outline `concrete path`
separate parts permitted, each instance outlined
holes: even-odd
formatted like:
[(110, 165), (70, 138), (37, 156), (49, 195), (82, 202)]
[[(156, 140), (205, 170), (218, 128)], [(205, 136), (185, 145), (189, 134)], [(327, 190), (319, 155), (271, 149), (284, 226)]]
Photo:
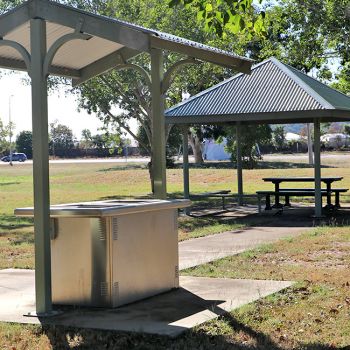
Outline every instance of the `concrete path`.
[(274, 242), (282, 238), (289, 237), (293, 237), (300, 234), (306, 230), (310, 229), (310, 227), (252, 227), (238, 231), (233, 231), (184, 241), (179, 243), (179, 264), (180, 270), (192, 267), (228, 256), (234, 255), (256, 247), (262, 244)]
[[(288, 287), (293, 283), (289, 281), (273, 281), (226, 279), (184, 276), (180, 276), (180, 288), (128, 305), (113, 309), (64, 307), (64, 313), (48, 318), (28, 317), (23, 315), (35, 310), (35, 299), (34, 270), (8, 269), (0, 271), (0, 321), (39, 324), (49, 324), (98, 329), (141, 332), (165, 335), (176, 336), (186, 330), (248, 303)], [(254, 227), (238, 231), (234, 231), (185, 241), (180, 243), (180, 268), (182, 269), (218, 259), (227, 256), (236, 254), (264, 243), (274, 242), (284, 237), (296, 236), (311, 227), (273, 227)]]
[[(180, 278), (180, 288), (163, 294), (121, 307), (113, 309), (78, 307), (65, 307), (63, 313), (49, 318), (28, 317), (23, 315), (35, 310), (34, 270), (7, 269), (0, 271), (0, 321), (39, 324), (50, 324), (84, 328), (125, 331), (132, 331), (175, 336), (186, 330), (248, 303), (288, 287), (293, 283), (286, 281), (276, 281), (221, 279), (184, 276)], [(54, 344), (50, 344), (55, 348)]]

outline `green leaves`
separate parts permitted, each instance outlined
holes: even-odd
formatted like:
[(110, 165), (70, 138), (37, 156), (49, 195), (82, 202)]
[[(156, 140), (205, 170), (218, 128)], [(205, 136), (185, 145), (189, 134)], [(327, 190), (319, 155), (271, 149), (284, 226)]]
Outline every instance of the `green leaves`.
[[(265, 35), (265, 28), (264, 26), (265, 12), (259, 10), (253, 6), (253, 0), (169, 0), (169, 6), (172, 7), (182, 5), (188, 8), (195, 8), (197, 12), (197, 20), (204, 23), (205, 30), (209, 32), (214, 32), (217, 36), (222, 37), (225, 35), (226, 30), (235, 34), (243, 32), (250, 34), (254, 33), (258, 35)], [(251, 20), (253, 16), (255, 19)]]

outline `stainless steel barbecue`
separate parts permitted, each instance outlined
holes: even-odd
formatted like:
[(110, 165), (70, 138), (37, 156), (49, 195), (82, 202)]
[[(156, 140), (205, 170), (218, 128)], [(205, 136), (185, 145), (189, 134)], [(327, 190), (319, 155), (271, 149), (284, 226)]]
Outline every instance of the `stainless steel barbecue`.
[[(134, 200), (132, 201), (107, 201), (78, 203), (50, 206), (51, 224), (52, 297), (53, 303), (60, 304), (106, 307), (115, 307), (154, 295), (178, 287), (179, 280), (178, 271), (178, 247), (177, 216), (178, 208), (189, 206), (190, 200)], [(33, 216), (33, 208), (20, 208), (15, 210), (15, 214), (19, 216)]]

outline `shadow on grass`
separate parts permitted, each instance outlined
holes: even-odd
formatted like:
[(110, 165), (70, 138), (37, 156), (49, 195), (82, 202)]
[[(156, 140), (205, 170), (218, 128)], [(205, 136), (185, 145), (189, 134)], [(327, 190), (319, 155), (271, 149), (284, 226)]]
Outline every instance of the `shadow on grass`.
[[(309, 168), (313, 168), (313, 166), (307, 163), (302, 163), (279, 161), (274, 162), (270, 161), (259, 161), (255, 167), (255, 169), (278, 169)], [(235, 164), (229, 161), (222, 161), (214, 162), (206, 161), (202, 164), (189, 163), (189, 169), (236, 169)], [(99, 169), (98, 172), (105, 172), (118, 171), (133, 170), (138, 169), (143, 170), (148, 169), (147, 163), (139, 163), (132, 164), (118, 165), (112, 167)], [(171, 168), (179, 169), (183, 168), (183, 163), (177, 163)], [(336, 166), (322, 165), (322, 168), (336, 168)]]
[[(220, 317), (230, 328), (230, 333), (225, 327), (225, 334), (220, 334), (219, 328), (213, 328), (214, 335), (211, 331), (206, 332), (203, 330), (190, 330), (175, 338), (164, 336), (141, 333), (93, 330), (89, 329), (68, 328), (60, 326), (43, 326), (42, 333), (49, 338), (52, 349), (67, 349), (71, 348), (71, 343), (75, 343), (74, 348), (81, 349), (137, 349), (150, 350), (157, 349), (161, 350), (170, 349), (175, 350), (190, 349), (242, 350), (283, 350), (286, 348), (283, 344), (273, 341), (269, 335), (258, 331), (234, 318), (231, 314), (227, 313)], [(331, 345), (316, 343), (310, 344), (298, 342), (299, 346), (292, 348), (302, 350), (350, 350), (350, 346), (338, 347)], [(235, 333), (242, 335), (242, 340), (234, 340), (229, 336)]]
[[(306, 163), (287, 162), (283, 161), (274, 161), (276, 162), (268, 161), (259, 161), (253, 169), (278, 169), (309, 168), (313, 168), (313, 165)], [(207, 161), (202, 164), (198, 164), (192, 163), (189, 164), (190, 169), (236, 169), (234, 163), (228, 161), (214, 162), (209, 162)], [(180, 163), (176, 163), (174, 168), (182, 168), (184, 164)], [(335, 166), (323, 165), (322, 164), (321, 168), (336, 168)]]
[(14, 230), (33, 226), (33, 218), (22, 218), (14, 216), (8, 215), (1, 215), (0, 218), (0, 229), (9, 230)]
[(9, 182), (7, 183), (0, 183), (0, 188), (2, 186), (17, 185), (22, 184), (19, 182)]
[(34, 244), (35, 240), (33, 232), (17, 232), (10, 234), (11, 235), (5, 233), (5, 234), (0, 233), (0, 237), (3, 236), (8, 236), (8, 243), (12, 246), (20, 246), (23, 244), (35, 245)]
[(121, 171), (127, 170), (144, 169), (148, 169), (147, 164), (141, 163), (143, 164), (133, 164), (119, 165), (108, 168), (99, 169), (98, 172), (102, 172)]
[[(245, 196), (245, 202), (246, 206), (241, 207), (237, 207), (235, 197), (226, 199), (226, 209), (223, 210), (221, 198), (208, 198), (192, 201), (191, 212), (190, 216), (180, 216), (179, 224), (179, 228), (185, 232), (190, 232), (199, 229), (219, 224), (238, 225), (242, 227), (305, 227), (328, 226), (337, 226), (337, 227), (350, 225), (350, 208), (344, 207), (335, 211), (325, 212), (325, 217), (321, 220), (317, 220), (313, 218), (314, 210), (312, 206), (308, 207), (300, 207), (296, 206), (289, 209), (284, 210), (282, 215), (275, 215), (277, 211), (263, 211), (263, 215), (257, 214), (256, 201), (256, 196)], [(134, 197), (128, 196), (111, 196), (101, 197), (100, 200), (120, 200), (133, 198), (137, 200), (150, 199), (154, 198), (151, 193), (147, 195)], [(180, 191), (167, 194), (169, 199), (183, 199), (183, 193)], [(349, 200), (350, 196), (346, 195), (341, 197), (344, 202)]]
[(151, 194), (147, 194), (149, 195), (135, 196), (128, 196), (116, 195), (100, 197), (98, 200), (130, 200), (132, 199), (137, 200), (154, 199), (153, 195)]
[[(259, 161), (256, 167), (258, 169), (283, 169), (304, 168), (314, 168), (314, 166), (307, 163), (299, 163), (280, 161), (273, 162), (269, 161)], [(336, 166), (322, 165), (321, 164), (321, 168), (336, 168)]]
[[(222, 208), (222, 203), (221, 199), (208, 198), (204, 200), (194, 201), (191, 208), (191, 217), (195, 220), (201, 219), (198, 223), (199, 228), (204, 218), (208, 219), (208, 225), (215, 223), (234, 223), (243, 227), (252, 227), (256, 226), (265, 227), (299, 227), (334, 226), (338, 227), (350, 225), (350, 207), (344, 205), (339, 209), (331, 211), (324, 210), (324, 217), (321, 219), (315, 219), (313, 216), (314, 212), (313, 201), (308, 207), (306, 202), (302, 206), (292, 203), (292, 208), (285, 208), (282, 212), (277, 210), (263, 211), (261, 215), (257, 212), (256, 196), (246, 196), (244, 200), (246, 205), (240, 207), (236, 205), (237, 202), (235, 198), (227, 199), (225, 209)], [(341, 197), (344, 204), (347, 203), (350, 199), (348, 194)]]

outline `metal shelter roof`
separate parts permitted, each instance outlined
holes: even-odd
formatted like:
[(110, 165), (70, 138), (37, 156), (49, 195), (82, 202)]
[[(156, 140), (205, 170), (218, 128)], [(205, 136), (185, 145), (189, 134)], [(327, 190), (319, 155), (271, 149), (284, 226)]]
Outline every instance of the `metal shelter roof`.
[(321, 118), (321, 121), (330, 121), (346, 119), (350, 120), (350, 97), (335, 90), (290, 66), (279, 61), (275, 58), (271, 58), (253, 67), (251, 75), (238, 74), (229, 79), (210, 88), (170, 108), (165, 113), (167, 124), (202, 124), (232, 122), (250, 123), (255, 122), (267, 123), (312, 122), (314, 118)]
[[(149, 52), (153, 48), (163, 49), (185, 54), (191, 57), (232, 68), (240, 72), (250, 73), (252, 61), (229, 52), (218, 49), (165, 33), (146, 28), (116, 19), (89, 13), (78, 9), (47, 0), (30, 0), (22, 5), (0, 16), (0, 37), (4, 40), (10, 40), (19, 43), (30, 53), (30, 19), (37, 18), (45, 19), (47, 26), (47, 47), (64, 35), (78, 31), (90, 35), (84, 40), (75, 40), (65, 43), (56, 53), (49, 69), (50, 74), (60, 75), (72, 78), (74, 85), (81, 83), (96, 75), (123, 63), (142, 52)], [(14, 48), (6, 46), (0, 46), (0, 67), (26, 70), (26, 66), (22, 57)]]

